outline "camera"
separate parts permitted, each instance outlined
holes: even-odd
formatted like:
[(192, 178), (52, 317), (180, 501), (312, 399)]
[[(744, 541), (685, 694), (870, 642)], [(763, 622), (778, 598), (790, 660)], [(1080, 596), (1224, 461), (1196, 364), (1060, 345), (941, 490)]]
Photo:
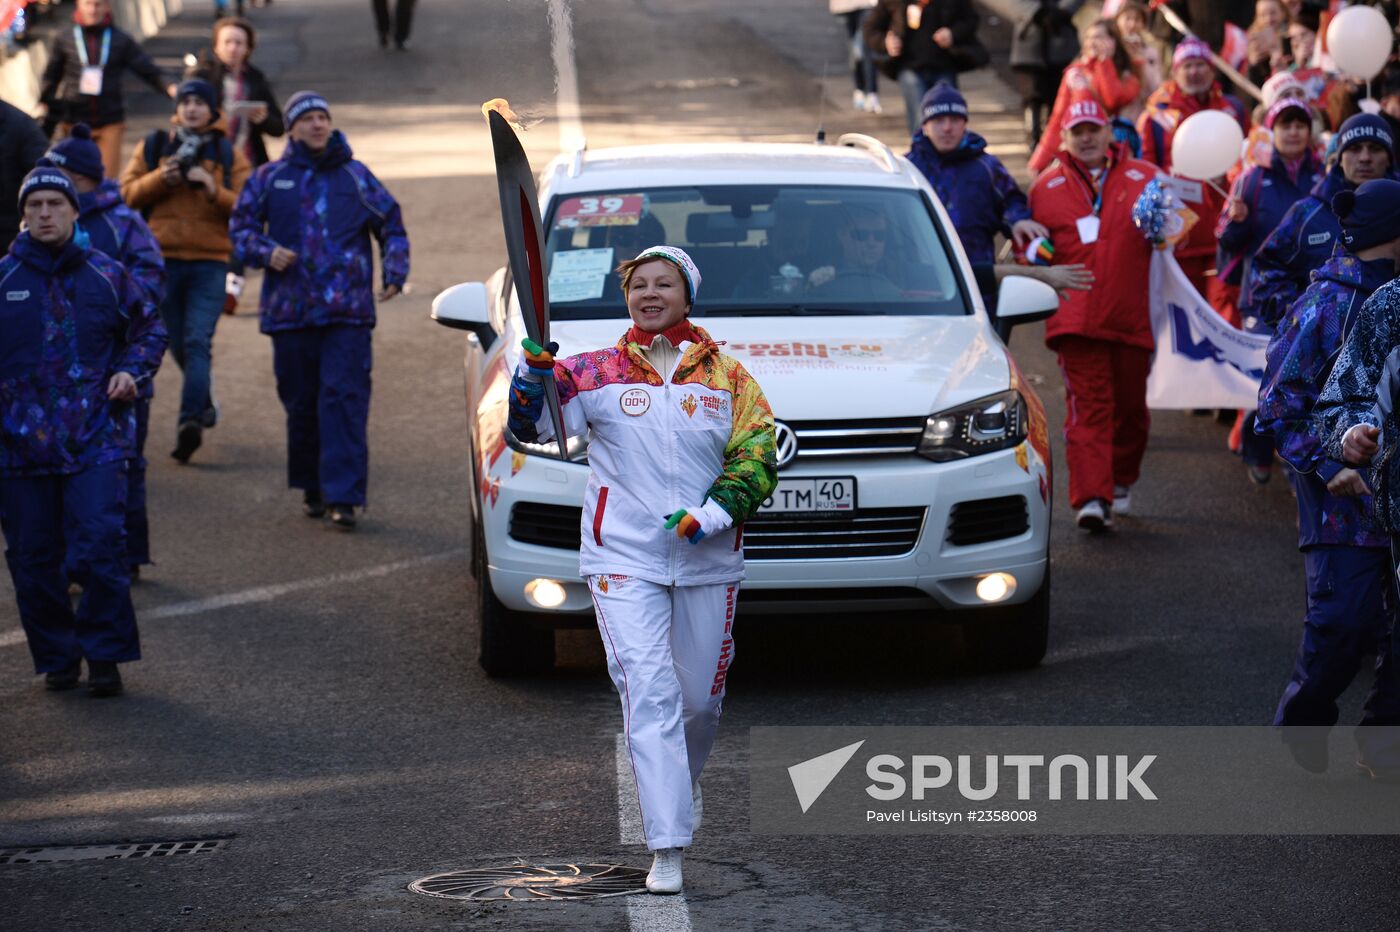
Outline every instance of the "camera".
[(188, 175), (190, 170), (199, 164), (199, 153), (202, 146), (199, 139), (188, 139), (181, 142), (172, 157), (178, 166), (181, 176), (193, 187), (202, 187), (198, 182), (188, 182)]

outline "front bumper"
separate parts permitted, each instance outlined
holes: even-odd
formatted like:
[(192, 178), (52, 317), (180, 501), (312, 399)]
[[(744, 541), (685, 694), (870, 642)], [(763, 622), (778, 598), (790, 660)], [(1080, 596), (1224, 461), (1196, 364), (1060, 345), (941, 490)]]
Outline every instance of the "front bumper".
[[(1048, 556), (1049, 476), (1030, 449), (1004, 451), (950, 463), (934, 463), (912, 454), (884, 457), (846, 457), (800, 462), (779, 474), (784, 478), (850, 476), (856, 477), (858, 510), (924, 508), (917, 539), (908, 551), (893, 556), (748, 560), (743, 602), (747, 612), (783, 614), (841, 609), (842, 605), (882, 610), (975, 608), (988, 605), (976, 596), (977, 583), (989, 573), (1008, 573), (1015, 579), (1014, 592), (997, 605), (1015, 605), (1033, 598), (1044, 580)], [(591, 598), (578, 573), (578, 551), (519, 542), (510, 535), (511, 513), (518, 502), (577, 508), (583, 500), (588, 467), (532, 456), (489, 472), (500, 483), (480, 504), (490, 580), (497, 597), (509, 609), (538, 613), (546, 610), (526, 597), (525, 585), (538, 577), (556, 580), (564, 584), (566, 598), (554, 613), (591, 613)], [(953, 544), (949, 528), (955, 505), (1016, 496), (1024, 498), (1027, 518), (1025, 531), (985, 543)]]

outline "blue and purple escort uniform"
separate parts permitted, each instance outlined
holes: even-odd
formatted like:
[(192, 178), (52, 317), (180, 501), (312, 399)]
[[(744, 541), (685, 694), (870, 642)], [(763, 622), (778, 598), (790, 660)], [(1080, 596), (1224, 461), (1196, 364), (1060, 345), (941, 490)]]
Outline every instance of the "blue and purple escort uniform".
[[(104, 179), (96, 189), (79, 195), (79, 225), (87, 236), (91, 247), (115, 259), (125, 267), (132, 281), (159, 307), (165, 293), (165, 267), (159, 246), (141, 215), (124, 203), (116, 179)], [(146, 480), (147, 461), (144, 455), (154, 391), (154, 377), (139, 384), (137, 400), (133, 404), (136, 427), (135, 451), (128, 470), (127, 517), (126, 521), (128, 564), (133, 567), (150, 564), (149, 524), (146, 503)]]
[[(927, 179), (947, 211), (972, 267), (989, 269), (995, 262), (995, 236), (1000, 233), (1010, 239), (1013, 224), (1032, 217), (1027, 198), (1000, 160), (986, 151), (986, 139), (968, 130), (957, 149), (941, 155), (923, 132), (915, 133), (907, 157)], [(924, 94), (921, 120), (926, 121), (943, 115), (968, 117), (968, 108), (962, 95), (949, 85), (939, 84)], [(992, 297), (984, 292), (984, 300)]]
[[(402, 287), (409, 272), (409, 243), (397, 202), (366, 166), (355, 160), (343, 135), (335, 130), (319, 158), (298, 141), (289, 142), (281, 159), (260, 167), (244, 187), (230, 222), (236, 261), (266, 269), (261, 297), (261, 331), (272, 336), (278, 392), (287, 414), (290, 487), (317, 494), (327, 503), (361, 506), (366, 503), (368, 462), (367, 427), (371, 382), (371, 334), (376, 321), (371, 234), (380, 245), (383, 284)], [(288, 126), (312, 109), (328, 109), (319, 97), (298, 94), (288, 103)], [(268, 266), (273, 250), (280, 245), (297, 253), (297, 261), (281, 273)]]
[(1357, 114), (1343, 123), (1335, 139), (1338, 161), (1315, 185), (1307, 197), (1294, 204), (1256, 252), (1242, 290), (1240, 307), (1242, 314), (1258, 318), (1267, 332), (1276, 328), (1293, 303), (1308, 285), (1311, 272), (1323, 265), (1331, 255), (1340, 235), (1340, 224), (1331, 207), (1335, 194), (1356, 189), (1341, 171), (1340, 154), (1348, 147), (1365, 142), (1374, 142), (1386, 148), (1391, 157), (1386, 179), (1396, 177), (1393, 140), (1383, 119), (1370, 114)]
[[(1396, 274), (1391, 259), (1362, 260), (1347, 249), (1362, 251), (1385, 241), (1373, 215), (1377, 192), (1395, 194), (1400, 209), (1400, 182), (1374, 181), (1338, 196), (1333, 205), (1340, 219), (1341, 241), (1332, 257), (1312, 275), (1312, 282), (1281, 323), (1268, 348), (1266, 370), (1259, 397), (1257, 431), (1273, 433), (1278, 454), (1290, 464), (1298, 508), (1299, 545), (1304, 555), (1307, 579), (1307, 615), (1294, 669), (1275, 713), (1275, 725), (1330, 726), (1338, 720), (1337, 700), (1355, 677), (1363, 657), (1389, 635), (1396, 596), (1391, 579), (1390, 534), (1373, 516), (1371, 496), (1349, 497), (1331, 495), (1325, 486), (1347, 465), (1328, 451), (1325, 423), (1314, 415), (1334, 362), (1351, 334), (1365, 333), (1367, 299)], [(1362, 723), (1392, 723), (1400, 708), (1400, 688), (1394, 656), (1383, 650), (1373, 689), (1366, 704)], [(1400, 238), (1400, 225), (1390, 236)]]
[[(108, 400), (108, 385), (116, 372), (128, 372), (139, 386), (151, 380), (167, 343), (155, 303), (117, 261), (70, 239), (54, 249), (21, 232), (0, 264), (0, 515), (20, 616), (38, 673), (67, 670), (80, 660), (122, 662), (140, 659), (140, 646), (130, 595), (125, 538), (126, 471), (136, 449), (134, 405)], [(25, 180), (20, 203), (35, 190), (61, 190), (77, 207), (77, 193), (63, 175), (53, 168), (38, 168)], [(69, 599), (65, 555), (72, 575), (84, 590), (75, 613)]]

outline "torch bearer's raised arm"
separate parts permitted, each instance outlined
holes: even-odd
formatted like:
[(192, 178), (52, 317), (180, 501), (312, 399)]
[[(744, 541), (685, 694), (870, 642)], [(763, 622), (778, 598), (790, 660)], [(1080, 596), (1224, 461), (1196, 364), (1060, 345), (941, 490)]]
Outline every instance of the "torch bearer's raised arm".
[[(504, 235), (510, 269), (528, 338), (543, 348), (550, 344), (550, 324), (547, 281), (544, 265), (545, 247), (542, 222), (535, 190), (535, 180), (527, 158), (514, 129), (499, 107), (509, 108), (504, 101), (493, 101), (482, 108), (489, 125), (494, 153)], [(545, 395), (561, 457), (567, 459), (568, 438), (556, 385), (552, 379), (544, 379)]]

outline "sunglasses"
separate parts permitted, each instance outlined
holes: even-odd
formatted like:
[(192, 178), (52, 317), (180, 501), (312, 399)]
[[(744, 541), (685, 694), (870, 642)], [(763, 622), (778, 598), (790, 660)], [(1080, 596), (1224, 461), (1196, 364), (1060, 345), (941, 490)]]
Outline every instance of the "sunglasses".
[(872, 239), (876, 242), (884, 243), (887, 235), (886, 230), (880, 229), (852, 228), (846, 231), (846, 235), (856, 242), (865, 242)]

